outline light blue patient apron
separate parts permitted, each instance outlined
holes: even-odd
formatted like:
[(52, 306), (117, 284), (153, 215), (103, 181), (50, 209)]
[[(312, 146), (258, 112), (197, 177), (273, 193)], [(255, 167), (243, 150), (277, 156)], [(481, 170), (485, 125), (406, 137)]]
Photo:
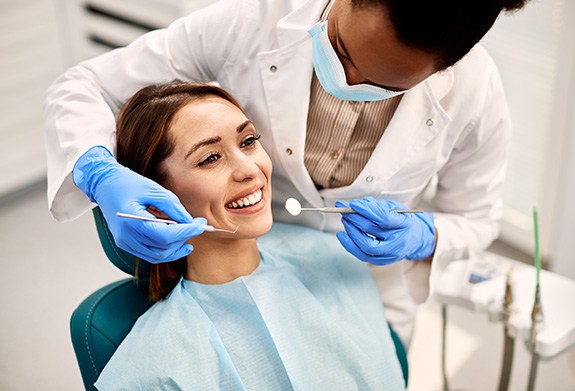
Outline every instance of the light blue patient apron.
[(404, 390), (404, 381), (379, 297), (379, 292), (366, 265), (343, 250), (334, 236), (307, 228), (275, 223), (272, 231), (257, 241), (263, 261), (253, 273), (222, 285), (207, 285), (182, 279), (166, 300), (157, 303), (141, 316), (108, 363), (95, 385), (100, 390), (343, 390)]

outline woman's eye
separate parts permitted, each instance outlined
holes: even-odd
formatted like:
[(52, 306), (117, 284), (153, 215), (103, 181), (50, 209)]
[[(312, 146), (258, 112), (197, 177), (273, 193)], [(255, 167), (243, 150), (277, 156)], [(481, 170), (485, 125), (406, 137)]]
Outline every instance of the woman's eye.
[(245, 139), (244, 139), (240, 145), (241, 148), (253, 146), (260, 138), (262, 136), (258, 134), (256, 135), (249, 136)]
[(212, 153), (199, 163), (198, 162), (198, 166), (204, 166), (206, 165), (215, 163), (221, 156), (219, 153)]

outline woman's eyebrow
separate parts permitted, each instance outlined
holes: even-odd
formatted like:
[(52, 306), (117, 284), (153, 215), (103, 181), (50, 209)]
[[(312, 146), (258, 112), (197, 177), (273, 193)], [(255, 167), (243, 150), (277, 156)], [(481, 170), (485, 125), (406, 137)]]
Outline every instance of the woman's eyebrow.
[(221, 141), (221, 137), (217, 136), (211, 138), (205, 139), (193, 145), (188, 152), (184, 158), (185, 161), (192, 153), (193, 153), (203, 146), (215, 144)]
[[(185, 161), (189, 156), (200, 148), (207, 145), (212, 145), (217, 143), (221, 141), (221, 137), (217, 136), (211, 138), (205, 139), (193, 145), (187, 153), (184, 158)], [(248, 125), (253, 125), (250, 120), (246, 120), (236, 127), (237, 133), (241, 133)]]
[(250, 120), (246, 120), (237, 127), (237, 133), (241, 133), (247, 126), (251, 124), (253, 127), (253, 125)]

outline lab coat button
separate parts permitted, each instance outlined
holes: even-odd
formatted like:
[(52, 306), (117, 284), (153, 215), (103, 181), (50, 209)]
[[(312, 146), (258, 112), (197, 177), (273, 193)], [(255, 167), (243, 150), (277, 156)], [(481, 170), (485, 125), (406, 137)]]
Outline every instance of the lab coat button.
[(368, 176), (365, 178), (366, 182), (372, 182), (374, 178), (372, 176)]
[(292, 155), (293, 152), (291, 148), (287, 148), (285, 151), (288, 156)]
[(271, 72), (276, 72), (277, 70), (277, 66), (273, 65), (271, 65), (269, 69), (270, 69)]
[(430, 118), (429, 117), (426, 121), (426, 125), (428, 126), (432, 126), (434, 123), (434, 121)]

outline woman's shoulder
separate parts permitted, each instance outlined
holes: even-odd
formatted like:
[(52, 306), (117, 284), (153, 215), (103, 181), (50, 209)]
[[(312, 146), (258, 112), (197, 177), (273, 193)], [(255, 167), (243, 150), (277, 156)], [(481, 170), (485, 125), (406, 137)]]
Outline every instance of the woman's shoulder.
[(180, 282), (166, 299), (153, 305), (149, 310), (140, 317), (107, 364), (96, 384), (101, 389), (116, 389), (120, 383), (128, 388), (153, 386), (180, 385), (190, 381), (190, 375), (185, 372), (192, 367), (198, 368), (198, 379), (209, 370), (199, 371), (204, 362), (210, 362), (209, 357), (217, 350), (212, 347), (214, 340), (213, 324), (193, 299), (184, 290)]

